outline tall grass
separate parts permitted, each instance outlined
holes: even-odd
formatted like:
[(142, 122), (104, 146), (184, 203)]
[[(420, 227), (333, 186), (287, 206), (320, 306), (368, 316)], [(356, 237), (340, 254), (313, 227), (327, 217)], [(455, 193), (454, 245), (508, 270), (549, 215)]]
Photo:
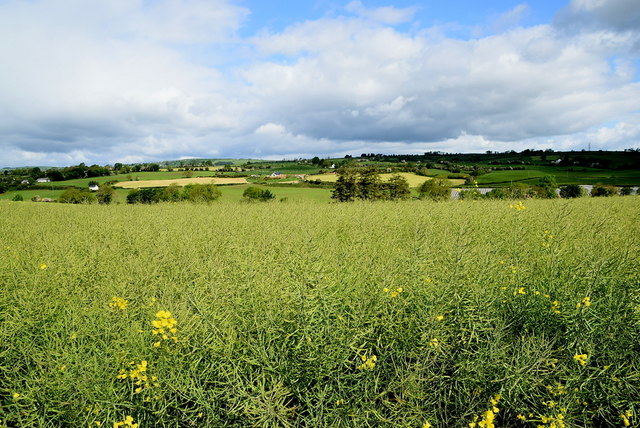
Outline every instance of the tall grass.
[[(111, 426), (129, 416), (141, 427), (321, 427), (378, 427), (467, 426), (494, 418), (496, 426), (612, 426), (637, 425), (640, 391), (639, 197), (526, 201), (526, 210), (514, 210), (506, 201), (325, 204), (238, 204), (129, 206), (78, 206), (0, 202), (0, 427)], [(178, 329), (163, 339), (152, 324), (161, 311), (169, 311)]]

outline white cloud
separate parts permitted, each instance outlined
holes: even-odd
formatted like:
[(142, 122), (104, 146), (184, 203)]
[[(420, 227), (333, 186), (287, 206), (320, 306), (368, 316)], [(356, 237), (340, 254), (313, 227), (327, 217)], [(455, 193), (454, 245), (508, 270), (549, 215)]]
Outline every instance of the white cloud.
[[(606, 148), (625, 148), (637, 145), (640, 84), (637, 80), (638, 31), (628, 30), (617, 18), (625, 0), (574, 1), (553, 24), (524, 28), (516, 26), (529, 8), (521, 4), (495, 20), (504, 31), (470, 40), (452, 38), (431, 27), (405, 32), (393, 26), (413, 19), (413, 9), (381, 8), (371, 9), (356, 1), (346, 7), (353, 14), (296, 23), (277, 33), (263, 33), (242, 41), (235, 32), (248, 12), (225, 0), (166, 0), (155, 2), (133, 0), (89, 3), (78, 0), (36, 0), (29, 2), (11, 0), (0, 4), (0, 111), (0, 146), (5, 164), (59, 164), (172, 159), (184, 156), (271, 156), (320, 155), (387, 151), (417, 153), (429, 150), (466, 151), (502, 150), (535, 147), (577, 147), (589, 138)], [(557, 23), (563, 20), (581, 27), (568, 32)]]
[(417, 10), (415, 7), (405, 8), (397, 8), (389, 6), (377, 8), (368, 8), (364, 6), (362, 2), (358, 0), (353, 0), (346, 6), (346, 10), (373, 21), (385, 24), (395, 25), (411, 21)]

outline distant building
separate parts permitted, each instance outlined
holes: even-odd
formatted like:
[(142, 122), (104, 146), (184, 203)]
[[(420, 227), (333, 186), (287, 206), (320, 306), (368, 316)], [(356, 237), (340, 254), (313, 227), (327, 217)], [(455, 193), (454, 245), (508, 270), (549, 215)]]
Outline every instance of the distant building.
[(90, 191), (97, 191), (99, 190), (99, 186), (97, 185), (90, 185), (89, 188)]
[(38, 178), (36, 181), (36, 182), (41, 183), (47, 183), (51, 182), (50, 178), (46, 177), (42, 177), (44, 178)]

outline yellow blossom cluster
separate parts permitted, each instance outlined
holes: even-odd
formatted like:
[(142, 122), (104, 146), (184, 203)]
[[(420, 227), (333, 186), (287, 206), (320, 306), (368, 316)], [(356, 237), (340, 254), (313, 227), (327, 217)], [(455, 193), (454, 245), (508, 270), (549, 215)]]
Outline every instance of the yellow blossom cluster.
[(511, 204), (510, 203), (509, 208), (514, 209), (517, 211), (521, 211), (526, 210), (526, 208), (523, 204), (522, 201), (518, 201), (518, 203), (516, 204)]
[(423, 428), (432, 428), (432, 424), (430, 422), (426, 421), (425, 421), (422, 427)]
[(176, 327), (177, 323), (176, 319), (172, 317), (170, 312), (162, 310), (156, 313), (156, 320), (152, 321), (152, 333), (159, 336), (160, 340), (156, 341), (153, 346), (156, 347), (160, 347), (164, 341), (172, 340), (174, 343), (178, 341), (177, 335), (177, 329)]
[(553, 385), (547, 385), (546, 388), (549, 393), (553, 396), (563, 395), (567, 393), (567, 388), (559, 382), (555, 382), (555, 384)]
[(513, 292), (514, 297), (515, 296), (519, 295), (523, 295), (527, 294), (525, 290), (525, 287), (519, 287), (518, 289)]
[(560, 303), (558, 300), (554, 300), (552, 303), (551, 307), (551, 311), (555, 314), (560, 314)]
[(48, 266), (46, 264), (42, 263), (41, 265), (40, 263), (40, 269), (42, 270), (47, 269)]
[(125, 299), (118, 297), (113, 297), (109, 305), (112, 309), (124, 311), (128, 306), (129, 302)]
[(633, 412), (630, 410), (628, 410), (623, 413), (620, 414), (620, 416), (622, 420), (624, 426), (627, 427), (631, 426), (630, 418), (633, 416)]
[(377, 360), (377, 356), (375, 355), (368, 357), (365, 355), (361, 355), (360, 357), (363, 362), (362, 364), (358, 365), (357, 369), (362, 370), (373, 370), (375, 367)]
[(133, 422), (133, 420), (132, 416), (126, 416), (124, 420), (125, 421), (118, 422), (114, 422), (113, 424), (113, 428), (118, 428), (122, 427), (129, 428), (138, 428), (138, 424)]
[(383, 290), (384, 293), (389, 293), (390, 298), (394, 298), (399, 296), (404, 290), (402, 287), (399, 287), (395, 290), (390, 290), (390, 289), (385, 287)]
[(430, 339), (429, 346), (434, 348), (439, 346), (440, 344), (439, 340), (436, 338)]
[(579, 308), (583, 306), (585, 307), (589, 307), (591, 304), (591, 300), (589, 296), (585, 297), (581, 300), (582, 301), (577, 303), (576, 308)]
[(129, 370), (125, 369), (121, 369), (117, 378), (120, 379), (125, 379), (130, 378), (136, 387), (133, 393), (139, 393), (146, 389), (159, 386), (157, 382), (157, 376), (148, 376), (148, 362), (143, 359), (140, 363), (130, 362), (130, 366), (132, 366)]
[(588, 354), (575, 354), (572, 358), (582, 366), (585, 366), (587, 362), (588, 356)]
[(564, 422), (565, 416), (561, 413), (559, 413), (554, 416), (541, 416), (541, 421), (543, 425), (538, 425), (539, 428), (566, 428), (566, 423)]
[(480, 427), (491, 428), (495, 428), (495, 422), (494, 424), (496, 414), (499, 412), (499, 408), (497, 407), (501, 398), (501, 394), (497, 394), (490, 400), (491, 404), (491, 408), (486, 411), (481, 416), (475, 416), (473, 421), (468, 424), (470, 428)]

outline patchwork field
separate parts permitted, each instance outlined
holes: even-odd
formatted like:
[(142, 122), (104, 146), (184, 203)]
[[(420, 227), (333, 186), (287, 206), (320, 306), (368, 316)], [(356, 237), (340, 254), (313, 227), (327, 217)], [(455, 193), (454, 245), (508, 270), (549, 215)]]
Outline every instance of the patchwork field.
[(243, 184), (248, 183), (246, 179), (242, 177), (198, 177), (196, 178), (185, 178), (166, 180), (168, 179), (154, 180), (126, 181), (115, 184), (116, 187), (129, 189), (151, 187), (166, 187), (173, 184), (180, 186), (185, 186), (189, 184)]
[[(417, 187), (426, 181), (430, 179), (430, 177), (421, 176), (413, 173), (408, 173), (403, 172), (399, 173), (394, 173), (396, 174), (386, 173), (380, 174), (380, 179), (385, 182), (395, 175), (399, 175), (405, 178), (409, 183), (409, 187)], [(338, 178), (338, 174), (328, 174), (308, 175), (307, 180), (318, 180), (328, 182), (336, 182)], [(463, 184), (465, 180), (455, 179), (450, 180), (453, 186), (458, 186)]]
[(129, 205), (79, 205), (0, 202), (0, 425), (10, 427), (110, 426), (125, 420), (141, 427), (456, 427), (467, 426), (550, 427), (637, 426), (640, 406), (640, 197), (618, 197), (569, 200), (528, 200), (520, 204), (496, 201), (322, 204), (296, 203), (241, 203)]

